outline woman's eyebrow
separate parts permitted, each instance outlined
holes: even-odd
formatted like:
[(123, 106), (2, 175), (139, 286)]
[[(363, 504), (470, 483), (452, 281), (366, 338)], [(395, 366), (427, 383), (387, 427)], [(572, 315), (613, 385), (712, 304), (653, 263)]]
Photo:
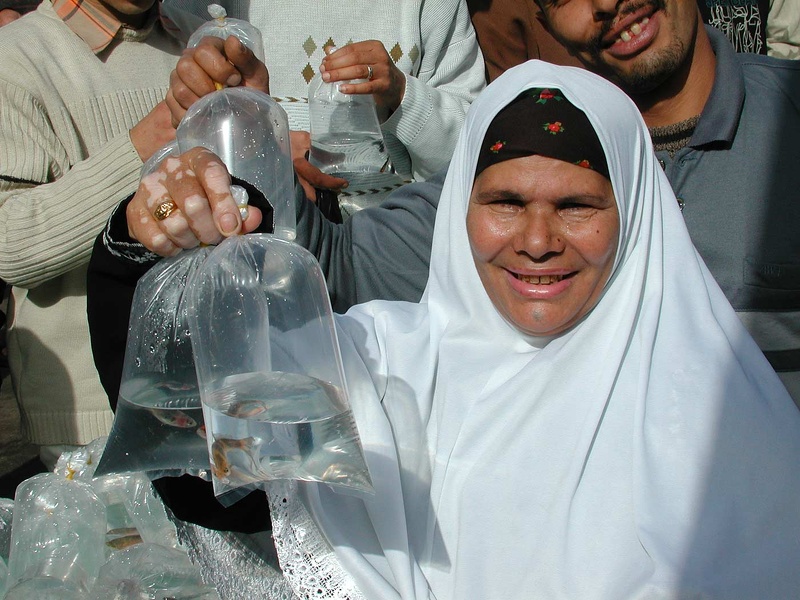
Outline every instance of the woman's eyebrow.
[(483, 202), (489, 202), (501, 200), (513, 200), (520, 201), (525, 199), (525, 196), (514, 190), (498, 189), (493, 189), (480, 192), (475, 196), (476, 201)]

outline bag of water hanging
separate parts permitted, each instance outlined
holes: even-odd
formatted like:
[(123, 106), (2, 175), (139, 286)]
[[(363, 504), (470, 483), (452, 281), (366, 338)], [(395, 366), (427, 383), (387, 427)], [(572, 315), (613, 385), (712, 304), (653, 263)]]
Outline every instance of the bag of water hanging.
[(208, 479), (208, 455), (206, 450), (205, 431), (189, 332), (186, 296), (187, 283), (211, 252), (211, 247), (201, 247), (160, 261), (139, 280), (133, 299), (120, 391), (113, 425), (95, 476), (144, 471), (152, 478), (190, 474)]
[(239, 489), (247, 490), (271, 480), (288, 479), (322, 482), (359, 491), (373, 490), (356, 426), (351, 412), (329, 297), (319, 264), (310, 252), (295, 244), (270, 234), (252, 234), (226, 239), (214, 250), (193, 278), (189, 295), (190, 329), (207, 431), (207, 443), (215, 494), (222, 503), (235, 499), (229, 492)]

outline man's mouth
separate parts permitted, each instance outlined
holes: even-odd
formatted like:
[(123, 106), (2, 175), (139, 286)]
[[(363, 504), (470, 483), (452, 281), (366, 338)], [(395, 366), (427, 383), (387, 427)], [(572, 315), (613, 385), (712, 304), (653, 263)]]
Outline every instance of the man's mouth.
[(637, 38), (645, 29), (654, 14), (666, 9), (664, 0), (647, 0), (640, 2), (635, 0), (620, 7), (616, 15), (605, 22), (597, 40), (597, 49), (599, 50), (620, 44), (626, 44)]
[(649, 21), (649, 17), (645, 17), (642, 19), (634, 23), (626, 29), (619, 34), (618, 39), (624, 42), (628, 42), (636, 36), (640, 34), (643, 26), (647, 25)]

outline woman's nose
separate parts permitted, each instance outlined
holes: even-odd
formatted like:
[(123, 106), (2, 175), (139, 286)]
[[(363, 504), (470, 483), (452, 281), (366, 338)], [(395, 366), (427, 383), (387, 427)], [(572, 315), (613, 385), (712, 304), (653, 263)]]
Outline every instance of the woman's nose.
[(520, 229), (516, 238), (516, 245), (515, 250), (519, 253), (524, 253), (537, 260), (543, 259), (550, 254), (557, 254), (563, 251), (565, 246), (563, 229), (556, 215), (549, 215), (533, 214), (527, 216), (524, 224)]

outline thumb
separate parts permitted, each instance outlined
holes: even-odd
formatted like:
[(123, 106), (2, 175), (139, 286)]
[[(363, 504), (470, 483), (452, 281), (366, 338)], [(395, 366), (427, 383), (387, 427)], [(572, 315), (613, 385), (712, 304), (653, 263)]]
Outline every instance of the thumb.
[(242, 85), (256, 89), (269, 94), (269, 75), (265, 65), (258, 59), (252, 51), (235, 36), (229, 36), (224, 43), (224, 51), (226, 56), (229, 61), (240, 73), (242, 77)]

